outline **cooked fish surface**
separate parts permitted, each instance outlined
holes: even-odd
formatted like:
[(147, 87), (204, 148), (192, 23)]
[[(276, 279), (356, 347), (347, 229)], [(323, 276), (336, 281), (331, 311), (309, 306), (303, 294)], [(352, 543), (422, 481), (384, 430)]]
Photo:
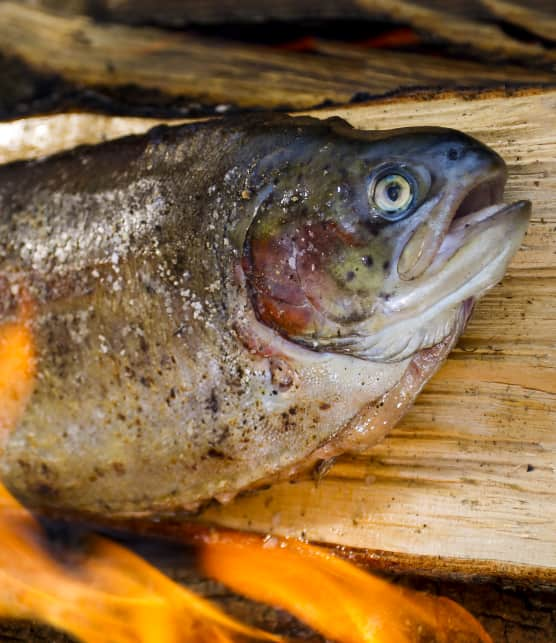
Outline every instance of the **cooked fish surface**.
[(305, 470), (339, 453), (368, 450), (400, 419), (461, 334), (476, 299), (501, 279), (526, 230), (530, 212), (529, 202), (503, 203), (506, 165), (493, 150), (459, 131), (434, 127), (360, 132), (339, 119), (258, 115), (185, 126), (153, 129), (148, 134), (77, 149), (47, 159), (0, 166), (0, 360), (14, 354), (17, 336), (30, 386), (16, 385), (23, 370), (13, 368), (14, 382), (4, 385), (4, 413), (0, 412), (0, 474), (7, 487), (28, 506), (41, 511), (113, 518), (171, 516), (195, 509), (210, 499), (227, 500), (242, 490)]

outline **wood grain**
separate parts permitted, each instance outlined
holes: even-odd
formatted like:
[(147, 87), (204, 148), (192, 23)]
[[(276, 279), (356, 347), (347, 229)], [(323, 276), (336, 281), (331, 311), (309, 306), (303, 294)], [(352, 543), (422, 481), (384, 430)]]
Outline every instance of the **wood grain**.
[(159, 92), (170, 97), (191, 97), (202, 103), (251, 107), (305, 109), (327, 101), (348, 103), (356, 94), (379, 95), (409, 87), (486, 87), (507, 84), (555, 83), (555, 70), (540, 71), (512, 65), (490, 66), (479, 63), (444, 59), (432, 56), (374, 50), (372, 53), (336, 43), (319, 43), (321, 54), (304, 54), (201, 38), (188, 34), (169, 33), (158, 29), (136, 28), (111, 24), (98, 24), (82, 16), (60, 16), (17, 3), (0, 1), (0, 53), (20, 58), (32, 69), (83, 87), (122, 88), (132, 86)]
[(483, 5), (488, 8), (491, 15), (497, 18), (522, 28), (545, 39), (556, 42), (556, 8), (553, 2), (549, 0), (537, 0), (536, 2), (513, 0), (480, 0)]
[[(417, 560), (425, 567), (443, 557), (451, 570), (537, 578), (556, 583), (556, 294), (556, 140), (556, 90), (538, 92), (420, 95), (379, 100), (364, 105), (313, 112), (318, 117), (341, 115), (357, 127), (375, 129), (421, 125), (454, 126), (477, 137), (498, 151), (507, 161), (510, 173), (506, 198), (533, 200), (533, 219), (527, 236), (503, 283), (492, 290), (482, 299), (459, 345), (441, 371), (425, 389), (413, 410), (389, 437), (364, 457), (341, 458), (322, 480), (278, 485), (223, 507), (210, 507), (201, 518), (207, 522), (239, 528), (301, 536), (316, 541), (376, 551), (408, 568)], [(94, 140), (148, 128), (155, 121), (134, 119), (115, 121), (93, 115), (61, 116), (0, 125), (0, 141), (12, 140), (0, 150), (0, 160), (28, 155)], [(41, 147), (29, 146), (43, 137)], [(65, 137), (57, 138), (66, 123)]]

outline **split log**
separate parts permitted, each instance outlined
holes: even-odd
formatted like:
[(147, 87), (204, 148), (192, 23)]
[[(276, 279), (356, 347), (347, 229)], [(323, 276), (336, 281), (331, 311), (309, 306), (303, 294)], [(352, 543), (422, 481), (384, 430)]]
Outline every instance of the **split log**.
[[(303, 54), (200, 38), (192, 35), (171, 33), (156, 29), (142, 29), (116, 25), (98, 24), (83, 16), (65, 17), (37, 10), (19, 3), (0, 2), (0, 54), (17, 57), (33, 71), (83, 87), (124, 92), (131, 86), (160, 93), (171, 101), (184, 96), (202, 103), (248, 107), (304, 109), (327, 102), (347, 103), (355, 96), (375, 96), (410, 87), (483, 87), (556, 82), (556, 73), (512, 66), (490, 66), (479, 63), (444, 59), (435, 56), (373, 50), (371, 53), (336, 43), (318, 43), (323, 55)], [(16, 94), (20, 76), (15, 75), (12, 82)], [(10, 89), (7, 85), (2, 92), (9, 97)]]
[[(436, 41), (441, 40), (465, 48), (471, 46), (476, 53), (517, 60), (525, 58), (547, 63), (554, 63), (555, 59), (542, 43), (534, 41), (534, 36), (556, 42), (556, 14), (553, 1), (543, 0), (528, 2), (521, 0), (454, 0), (448, 3), (435, 0), (272, 0), (201, 0), (89, 0), (39, 0), (40, 5), (68, 12), (83, 12), (106, 19), (134, 24), (156, 24), (173, 27), (200, 24), (220, 24), (228, 22), (246, 22), (342, 19), (386, 20), (396, 24), (410, 25), (426, 38)], [(501, 27), (510, 23), (530, 33), (528, 38), (518, 40)], [(38, 0), (26, 0), (35, 6)]]
[[(356, 126), (373, 129), (420, 125), (440, 125), (461, 128), (496, 149), (507, 160), (510, 174), (506, 198), (533, 200), (533, 219), (523, 247), (513, 261), (506, 279), (480, 302), (469, 327), (447, 363), (421, 395), (414, 409), (391, 435), (366, 456), (341, 458), (322, 480), (280, 484), (222, 507), (213, 505), (200, 518), (208, 523), (289, 535), (365, 551), (361, 559), (428, 573), (498, 576), (548, 584), (556, 583), (556, 432), (556, 258), (556, 140), (556, 90), (536, 92), (419, 95), (377, 100), (368, 104), (313, 112), (318, 117), (340, 115)], [(116, 120), (85, 114), (36, 119), (26, 123), (0, 124), (0, 141), (9, 141), (0, 152), (0, 160), (22, 157), (148, 128), (154, 120)]]

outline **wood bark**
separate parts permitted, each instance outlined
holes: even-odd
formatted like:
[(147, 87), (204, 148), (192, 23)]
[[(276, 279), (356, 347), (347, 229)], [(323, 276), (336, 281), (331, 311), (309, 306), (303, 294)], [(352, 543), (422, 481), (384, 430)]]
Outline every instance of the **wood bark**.
[[(321, 41), (316, 43), (321, 55), (281, 51), (266, 47), (204, 39), (188, 34), (169, 33), (162, 30), (98, 24), (82, 16), (59, 16), (13, 2), (0, 2), (0, 54), (16, 57), (27, 65), (29, 72), (82, 87), (123, 93), (132, 104), (134, 100), (130, 86), (167, 97), (165, 104), (183, 96), (201, 103), (224, 106), (303, 109), (331, 101), (337, 103), (349, 102), (354, 96), (374, 96), (411, 87), (481, 87), (556, 82), (556, 74), (552, 71), (533, 70), (510, 65), (491, 66), (475, 62), (449, 60), (427, 55), (374, 50), (370, 52), (343, 44)], [(12, 64), (7, 57), (3, 102), (9, 103), (10, 92), (21, 91), (19, 73), (10, 80), (9, 70)], [(150, 99), (142, 96), (142, 106)], [(161, 105), (160, 95), (154, 103)], [(23, 92), (32, 91), (24, 85)]]

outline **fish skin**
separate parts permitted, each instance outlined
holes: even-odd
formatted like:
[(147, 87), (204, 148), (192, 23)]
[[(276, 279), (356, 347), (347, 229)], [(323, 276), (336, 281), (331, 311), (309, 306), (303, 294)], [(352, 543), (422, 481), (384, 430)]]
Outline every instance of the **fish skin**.
[[(376, 133), (355, 131), (339, 119), (256, 115), (203, 124), (156, 128), (147, 134), (76, 149), (51, 158), (0, 166), (0, 325), (16, 320), (23, 292), (33, 305), (32, 328), (38, 362), (34, 391), (19, 423), (3, 435), (0, 474), (5, 485), (26, 505), (42, 512), (115, 518), (177, 516), (215, 498), (225, 502), (242, 490), (279, 477), (288, 477), (342, 451), (360, 451), (379, 441), (403, 414), (460, 336), (471, 308), (460, 301), (416, 329), (388, 305), (412, 286), (397, 274), (397, 262), (419, 227), (429, 225), (430, 202), (467, 190), (477, 175), (503, 172), (503, 162), (495, 153), (458, 131), (427, 128)], [(392, 224), (369, 212), (367, 176), (386, 160), (407, 165), (426, 175), (416, 214)], [(428, 239), (440, 247), (447, 225), (445, 212), (427, 228)], [(513, 242), (524, 232), (527, 206), (522, 206), (510, 236)], [(404, 258), (425, 275), (428, 268), (422, 254)], [(407, 337), (389, 336), (390, 314)], [(315, 236), (316, 247), (298, 238), (309, 231)], [(448, 150), (460, 150), (458, 161), (446, 162)], [(313, 272), (307, 256), (321, 260)], [(366, 333), (380, 338), (369, 348)], [(290, 270), (292, 248), (298, 263)], [(428, 170), (417, 169), (425, 158)]]

